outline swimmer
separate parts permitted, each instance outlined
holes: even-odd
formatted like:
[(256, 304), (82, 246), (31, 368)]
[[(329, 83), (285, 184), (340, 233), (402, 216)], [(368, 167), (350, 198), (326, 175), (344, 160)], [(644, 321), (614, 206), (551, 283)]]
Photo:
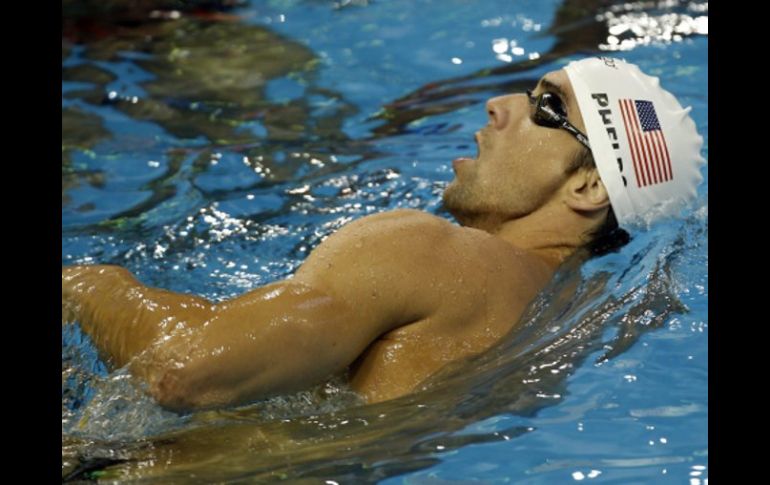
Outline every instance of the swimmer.
[(94, 342), (102, 358), (113, 368), (126, 366), (162, 407), (179, 412), (244, 404), (275, 395), (304, 389), (344, 372), (352, 388), (370, 403), (392, 399), (417, 390), (422, 382), (448, 364), (485, 351), (507, 334), (539, 291), (545, 287), (561, 263), (579, 250), (611, 248), (628, 240), (623, 227), (677, 214), (696, 194), (700, 174), (702, 141), (688, 112), (657, 81), (633, 65), (613, 58), (588, 58), (544, 75), (530, 92), (496, 97), (486, 103), (489, 123), (477, 132), (478, 157), (453, 160), (455, 177), (443, 194), (443, 203), (461, 225), (421, 211), (400, 210), (367, 216), (348, 224), (319, 244), (293, 276), (216, 304), (199, 297), (144, 286), (122, 267), (101, 265), (62, 267), (62, 321), (77, 321)]

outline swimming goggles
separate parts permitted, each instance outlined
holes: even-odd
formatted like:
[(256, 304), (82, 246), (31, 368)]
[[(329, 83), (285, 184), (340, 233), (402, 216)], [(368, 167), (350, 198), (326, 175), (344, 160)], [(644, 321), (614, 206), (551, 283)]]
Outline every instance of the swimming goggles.
[(591, 148), (587, 136), (579, 130), (567, 120), (564, 112), (562, 100), (556, 95), (550, 92), (544, 92), (537, 96), (533, 96), (531, 90), (526, 90), (530, 104), (535, 107), (534, 120), (538, 125), (553, 128), (560, 128), (565, 130), (572, 134), (577, 140), (590, 150)]

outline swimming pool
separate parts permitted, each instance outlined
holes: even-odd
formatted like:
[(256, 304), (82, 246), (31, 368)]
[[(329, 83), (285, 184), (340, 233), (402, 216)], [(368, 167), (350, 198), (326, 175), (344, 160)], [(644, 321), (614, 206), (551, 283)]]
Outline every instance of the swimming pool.
[[(108, 263), (125, 265), (145, 283), (220, 300), (290, 274), (323, 237), (355, 217), (396, 208), (416, 208), (443, 215), (439, 195), (452, 177), (450, 161), (472, 149), (472, 133), (486, 122), (482, 101), (493, 95), (529, 87), (542, 75), (588, 53), (611, 50), (655, 75), (686, 105), (691, 105), (708, 159), (707, 2), (672, 2), (656, 6), (618, 3), (594, 14), (566, 1), (350, 1), (276, 0), (246, 4), (220, 12), (148, 13), (149, 21), (127, 21), (125, 12), (111, 19), (65, 8), (62, 93), (63, 263)], [(706, 167), (698, 201), (686, 218), (632, 233), (633, 241), (618, 253), (592, 260), (573, 278), (557, 279), (532, 306), (521, 329), (469, 365), (449, 369), (423, 392), (374, 406), (357, 406), (356, 398), (338, 382), (245, 408), (180, 417), (163, 411), (135, 390), (121, 371), (109, 375), (76, 326), (62, 329), (62, 393), (63, 475), (114, 482), (236, 481), (313, 478), (331, 482), (439, 483), (456, 480), (526, 483), (582, 481), (617, 483), (707, 481), (708, 351), (708, 175)]]

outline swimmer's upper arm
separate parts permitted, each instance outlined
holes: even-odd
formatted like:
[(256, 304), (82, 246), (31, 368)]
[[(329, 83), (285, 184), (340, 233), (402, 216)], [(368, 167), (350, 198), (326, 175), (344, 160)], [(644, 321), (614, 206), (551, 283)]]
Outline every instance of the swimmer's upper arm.
[(379, 336), (395, 328), (426, 317), (438, 304), (423, 296), (419, 290), (426, 282), (419, 277), (421, 266), (434, 264), (435, 251), (446, 228), (436, 217), (411, 211), (399, 211), (385, 215), (372, 216), (349, 224), (323, 242), (308, 258), (292, 279), (269, 285), (217, 306), (212, 317), (191, 340), (168, 341), (151, 360), (160, 366), (153, 370), (151, 364), (145, 369), (152, 393), (164, 407), (180, 410), (244, 403), (274, 394), (296, 390), (318, 382), (346, 368)]
[(350, 324), (355, 315), (348, 307), (324, 292), (296, 282), (283, 281), (268, 285), (216, 306), (211, 317), (202, 327), (187, 335), (175, 335), (137, 360), (132, 371), (148, 380), (150, 392), (162, 406), (178, 411), (236, 405), (277, 394), (302, 389), (344, 369), (372, 339), (375, 331), (371, 328), (356, 328)]

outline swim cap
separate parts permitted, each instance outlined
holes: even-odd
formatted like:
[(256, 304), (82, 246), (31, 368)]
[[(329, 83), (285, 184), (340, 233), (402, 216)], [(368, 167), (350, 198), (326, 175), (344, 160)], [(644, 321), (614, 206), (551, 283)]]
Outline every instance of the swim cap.
[(627, 225), (640, 219), (648, 223), (660, 217), (674, 214), (696, 197), (696, 189), (702, 178), (699, 167), (707, 161), (699, 154), (704, 140), (697, 132), (694, 121), (689, 115), (690, 107), (683, 109), (673, 95), (660, 87), (658, 78), (645, 75), (637, 66), (618, 59), (602, 57), (571, 62), (565, 69), (571, 82), (585, 125), (593, 156), (600, 176), (608, 192), (611, 204), (620, 225)]

